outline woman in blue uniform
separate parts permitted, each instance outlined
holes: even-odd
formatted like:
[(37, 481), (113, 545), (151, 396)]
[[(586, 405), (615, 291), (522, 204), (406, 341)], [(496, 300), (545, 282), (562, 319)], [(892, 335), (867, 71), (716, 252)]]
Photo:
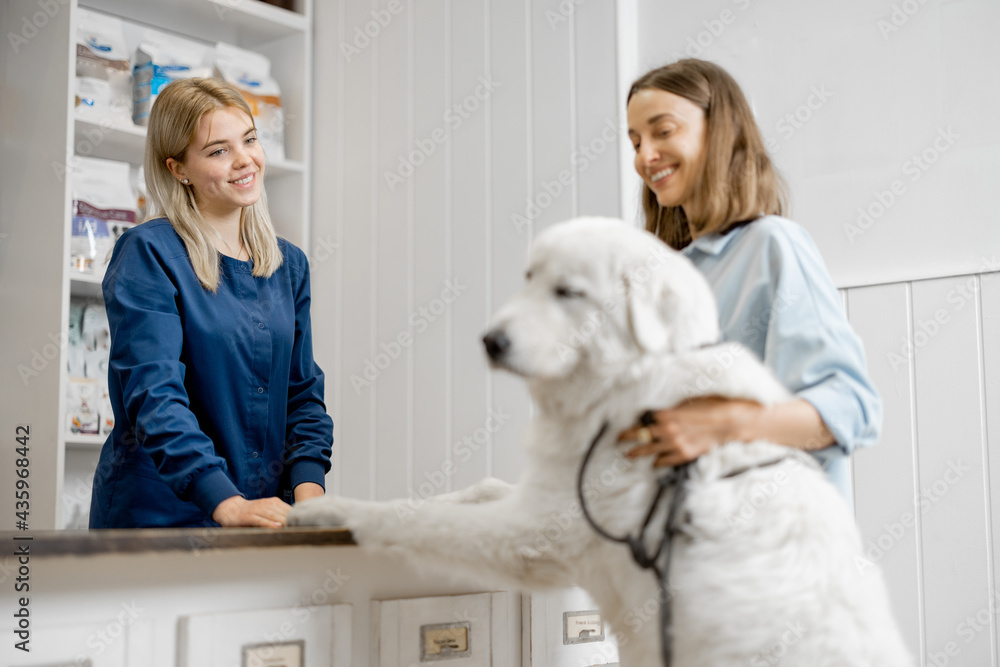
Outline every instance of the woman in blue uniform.
[(274, 234), (263, 189), (265, 162), (250, 109), (238, 91), (222, 81), (202, 78), (173, 82), (161, 90), (150, 113), (144, 169), (150, 200), (158, 216), (127, 231), (117, 242), (102, 286), (112, 337), (109, 382), (116, 426), (103, 447), (94, 481), (90, 528), (181, 526), (283, 526), (291, 502), (322, 495), (331, 452), (333, 425), (324, 405), (324, 376), (312, 358), (309, 268), (303, 251)]
[(709, 280), (717, 299), (723, 340), (741, 342), (755, 352), (797, 399), (770, 408), (746, 401), (705, 398), (655, 413), (655, 423), (623, 432), (622, 440), (637, 439), (646, 443), (630, 451), (633, 456), (655, 455), (657, 464), (673, 466), (696, 458), (713, 446), (732, 440), (765, 439), (813, 452), (825, 466), (828, 475), (850, 504), (848, 457), (855, 448), (875, 443), (881, 427), (881, 401), (867, 375), (863, 347), (844, 316), (841, 300), (812, 239), (802, 227), (783, 217), (786, 207), (784, 185), (769, 158), (751, 110), (737, 83), (720, 66), (689, 58), (646, 73), (632, 85), (627, 104), (629, 136), (635, 149), (635, 169), (643, 180), (643, 205), (647, 229), (690, 258)]

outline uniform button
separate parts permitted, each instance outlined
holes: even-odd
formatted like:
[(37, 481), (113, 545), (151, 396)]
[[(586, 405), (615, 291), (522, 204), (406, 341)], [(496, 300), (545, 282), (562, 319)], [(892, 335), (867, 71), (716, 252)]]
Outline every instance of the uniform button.
[(255, 450), (252, 454), (253, 459), (258, 457), (258, 454)]
[(264, 391), (262, 387), (258, 387), (258, 392), (260, 395)]
[(264, 324), (262, 323), (258, 323), (258, 327), (261, 329), (265, 328), (264, 327)]

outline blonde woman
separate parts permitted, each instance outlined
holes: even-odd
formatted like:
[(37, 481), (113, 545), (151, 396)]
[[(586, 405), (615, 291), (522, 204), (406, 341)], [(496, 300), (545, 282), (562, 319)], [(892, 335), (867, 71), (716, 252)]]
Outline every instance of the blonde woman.
[(144, 176), (156, 216), (128, 231), (117, 242), (102, 286), (112, 334), (109, 386), (116, 424), (103, 448), (94, 481), (90, 528), (177, 526), (283, 526), (291, 502), (322, 495), (331, 452), (333, 424), (324, 406), (324, 375), (312, 359), (309, 268), (303, 251), (275, 235), (268, 213), (263, 186), (265, 162), (249, 107), (236, 89), (217, 79), (199, 78), (173, 82), (160, 91), (149, 117)]
[(812, 452), (824, 463), (828, 476), (850, 503), (847, 456), (857, 447), (874, 444), (881, 428), (881, 401), (867, 375), (863, 347), (847, 321), (837, 292), (813, 241), (802, 227), (783, 217), (786, 209), (784, 185), (768, 156), (751, 110), (737, 83), (721, 67), (689, 58), (649, 72), (634, 82), (627, 101), (628, 133), (635, 150), (635, 169), (644, 182), (642, 200), (647, 229), (689, 257), (708, 278), (718, 302), (723, 339), (741, 342), (759, 355), (797, 399), (768, 409), (745, 400), (699, 399), (654, 414), (656, 423), (623, 432), (621, 440), (638, 439), (646, 443), (629, 451), (632, 456), (656, 455), (656, 465), (676, 465), (696, 458), (713, 446), (732, 440), (765, 439)]

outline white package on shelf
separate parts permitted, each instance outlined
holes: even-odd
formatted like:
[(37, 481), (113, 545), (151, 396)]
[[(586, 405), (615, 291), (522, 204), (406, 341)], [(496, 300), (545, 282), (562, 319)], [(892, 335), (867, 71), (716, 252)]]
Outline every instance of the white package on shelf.
[(76, 51), (75, 112), (78, 117), (94, 122), (115, 125), (131, 126), (131, 73), (123, 23), (121, 19), (80, 8), (77, 22)]
[(173, 80), (197, 77), (212, 77), (211, 57), (212, 48), (204, 44), (148, 28), (143, 31), (141, 40), (136, 50), (133, 71), (133, 121), (139, 125), (146, 126), (151, 108), (159, 91)]
[(72, 196), (71, 266), (83, 272), (102, 274), (104, 262), (118, 237), (136, 223), (136, 199), (130, 180), (130, 167), (128, 163), (93, 158), (77, 157), (69, 173)]
[(250, 107), (253, 115), (258, 137), (268, 158), (280, 161), (285, 159), (284, 140), (284, 114), (280, 89), (277, 81), (270, 76), (271, 62), (266, 56), (221, 42), (216, 45), (214, 56), (214, 65), (217, 75), (238, 89)]

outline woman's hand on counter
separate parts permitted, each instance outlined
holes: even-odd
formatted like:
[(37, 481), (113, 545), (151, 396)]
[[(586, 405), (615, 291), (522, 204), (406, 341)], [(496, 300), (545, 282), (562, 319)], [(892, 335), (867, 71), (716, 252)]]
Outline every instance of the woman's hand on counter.
[(259, 527), (280, 528), (284, 526), (286, 518), (291, 506), (277, 498), (265, 498), (254, 500), (250, 500), (238, 495), (224, 500), (217, 506), (212, 515), (212, 519), (224, 527)]

